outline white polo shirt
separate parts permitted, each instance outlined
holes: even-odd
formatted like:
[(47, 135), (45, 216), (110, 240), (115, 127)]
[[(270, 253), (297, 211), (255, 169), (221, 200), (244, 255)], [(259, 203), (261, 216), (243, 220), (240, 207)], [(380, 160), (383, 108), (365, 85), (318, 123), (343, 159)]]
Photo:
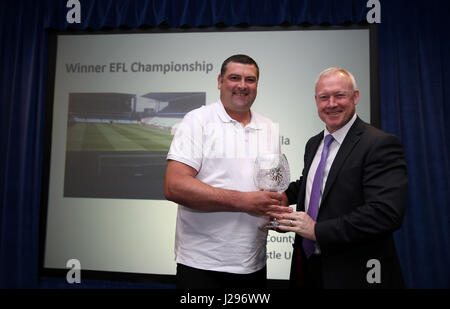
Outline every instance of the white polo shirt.
[[(241, 191), (258, 191), (253, 180), (254, 162), (259, 153), (279, 153), (279, 133), (278, 126), (268, 119), (252, 111), (251, 116), (251, 122), (245, 127), (230, 117), (226, 112), (221, 102), (217, 102), (194, 110), (187, 114), (177, 129), (168, 154), (167, 159), (179, 161), (192, 167), (198, 171), (197, 179), (213, 187)], [(265, 218), (253, 216), (243, 212), (203, 212), (179, 205), (178, 210), (175, 243), (175, 250), (176, 262), (189, 266), (201, 269), (243, 274), (255, 272), (264, 267), (266, 263), (266, 242), (267, 232), (259, 229), (266, 222)]]

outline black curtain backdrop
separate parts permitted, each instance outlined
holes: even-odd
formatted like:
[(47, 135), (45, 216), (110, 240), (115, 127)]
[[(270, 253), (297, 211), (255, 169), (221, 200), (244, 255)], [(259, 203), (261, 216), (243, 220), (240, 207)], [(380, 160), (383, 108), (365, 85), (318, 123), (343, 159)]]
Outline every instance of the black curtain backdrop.
[[(449, 114), (450, 84), (447, 72), (450, 72), (450, 47), (447, 20), (450, 14), (448, 1), (418, 0), (381, 1), (381, 23), (379, 27), (379, 67), (381, 128), (401, 138), (406, 152), (409, 176), (408, 210), (402, 227), (395, 235), (406, 283), (409, 288), (450, 288), (450, 180), (450, 126), (446, 118)], [(0, 3), (0, 148), (0, 288), (39, 288), (43, 285), (39, 277), (39, 229), (42, 167), (44, 157), (48, 47), (48, 29), (67, 30), (69, 26), (66, 22), (66, 0), (42, 1), (11, 0)], [(247, 24), (253, 26), (291, 24), (334, 25), (364, 22), (369, 9), (366, 0), (195, 0), (185, 1), (81, 0), (81, 24), (70, 27), (76, 29), (92, 29), (167, 25), (171, 27), (229, 25)]]

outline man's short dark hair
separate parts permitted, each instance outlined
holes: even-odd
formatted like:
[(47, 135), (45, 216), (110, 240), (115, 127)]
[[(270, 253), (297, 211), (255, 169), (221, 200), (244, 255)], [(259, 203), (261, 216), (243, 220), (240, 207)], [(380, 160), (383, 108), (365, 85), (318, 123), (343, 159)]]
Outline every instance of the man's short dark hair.
[(257, 71), (257, 76), (259, 79), (259, 68), (255, 60), (248, 56), (243, 54), (239, 54), (231, 56), (224, 61), (222, 65), (220, 74), (223, 77), (226, 71), (228, 63), (231, 62), (239, 63), (244, 64), (253, 65), (256, 67)]

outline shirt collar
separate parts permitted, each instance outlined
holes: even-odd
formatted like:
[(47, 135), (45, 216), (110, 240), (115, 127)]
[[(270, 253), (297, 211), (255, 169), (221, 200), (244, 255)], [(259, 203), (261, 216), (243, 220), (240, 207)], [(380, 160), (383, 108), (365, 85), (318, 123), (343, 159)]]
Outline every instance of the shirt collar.
[(227, 114), (225, 109), (221, 101), (219, 100), (220, 101), (216, 103), (216, 107), (217, 113), (219, 117), (219, 119), (223, 122), (227, 123), (228, 122), (235, 122), (235, 120), (234, 120)]
[[(356, 117), (356, 112), (351, 119), (344, 126), (333, 133), (332, 134), (332, 135), (335, 141), (336, 141), (341, 145), (345, 138), (348, 132), (355, 121), (357, 116)], [(331, 134), (327, 129), (328, 128), (325, 128), (324, 133), (324, 137), (329, 134)]]
[[(227, 123), (237, 123), (239, 122), (235, 120), (230, 117), (226, 111), (220, 99), (218, 103), (217, 101), (217, 113), (221, 121)], [(248, 128), (257, 130), (261, 129), (259, 125), (258, 119), (258, 115), (250, 109), (251, 117), (250, 123), (244, 128)]]

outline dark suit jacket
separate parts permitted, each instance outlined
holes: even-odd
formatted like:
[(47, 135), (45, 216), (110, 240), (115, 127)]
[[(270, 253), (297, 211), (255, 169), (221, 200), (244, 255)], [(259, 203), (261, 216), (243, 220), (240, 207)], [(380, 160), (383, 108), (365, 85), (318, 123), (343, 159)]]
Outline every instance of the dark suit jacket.
[[(403, 150), (398, 138), (375, 128), (357, 118), (345, 138), (333, 162), (328, 176), (315, 226), (315, 234), (321, 251), (324, 288), (402, 288), (404, 283), (393, 239), (393, 232), (400, 227), (404, 216), (406, 200), (407, 174)], [(306, 145), (304, 159), (304, 168), (300, 179), (291, 183), (286, 192), (290, 204), (297, 203), (297, 211), (304, 211), (305, 188), (307, 175), (313, 159), (323, 137), (323, 131), (309, 140)], [(367, 274), (375, 266), (366, 263), (373, 258), (380, 262), (381, 283), (367, 283)], [(295, 279), (297, 253), (302, 250), (294, 250), (291, 271), (291, 284)], [(301, 237), (297, 235), (293, 248), (301, 247)]]

